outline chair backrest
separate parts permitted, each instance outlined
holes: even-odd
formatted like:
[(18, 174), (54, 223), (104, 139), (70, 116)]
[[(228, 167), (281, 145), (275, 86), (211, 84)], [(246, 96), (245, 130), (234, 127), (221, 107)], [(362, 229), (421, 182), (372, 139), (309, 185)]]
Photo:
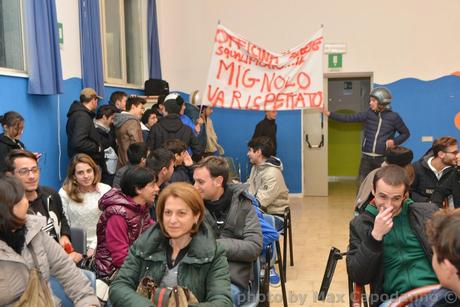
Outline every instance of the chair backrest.
[(233, 157), (227, 156), (222, 157), (226, 160), (229, 166), (229, 179), (230, 181), (235, 180), (241, 181), (241, 167), (239, 163), (235, 161), (235, 160)]
[(71, 230), (71, 237), (72, 245), (75, 251), (84, 255), (88, 254), (87, 253), (87, 235), (85, 230), (81, 228), (72, 227)]
[(261, 272), (260, 263), (260, 259), (258, 258), (257, 260), (253, 262), (252, 266), (253, 270), (253, 278), (250, 282), (250, 288), (248, 300), (248, 301), (240, 306), (244, 307), (254, 307), (258, 306), (259, 302), (260, 286), (260, 270)]

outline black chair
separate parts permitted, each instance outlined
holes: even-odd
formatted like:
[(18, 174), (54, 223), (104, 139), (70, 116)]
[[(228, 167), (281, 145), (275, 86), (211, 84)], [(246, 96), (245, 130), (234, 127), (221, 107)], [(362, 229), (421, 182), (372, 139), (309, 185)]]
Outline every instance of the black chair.
[(70, 230), (71, 232), (71, 239), (72, 245), (75, 251), (82, 254), (82, 255), (86, 255), (87, 253), (87, 235), (85, 230), (81, 228), (72, 227)]
[(290, 266), (294, 266), (293, 246), (292, 239), (292, 227), (291, 212), (289, 207), (286, 207), (283, 215), (279, 214), (274, 214), (279, 217), (283, 218), (284, 222), (283, 231), (279, 233), (284, 236), (283, 249), (283, 255), (282, 260), (284, 263), (284, 267), (283, 265), (284, 270), (282, 271), (284, 279), (285, 280), (287, 280), (286, 276), (287, 260), (287, 247), (289, 243), (289, 249), (290, 253), (289, 254)]

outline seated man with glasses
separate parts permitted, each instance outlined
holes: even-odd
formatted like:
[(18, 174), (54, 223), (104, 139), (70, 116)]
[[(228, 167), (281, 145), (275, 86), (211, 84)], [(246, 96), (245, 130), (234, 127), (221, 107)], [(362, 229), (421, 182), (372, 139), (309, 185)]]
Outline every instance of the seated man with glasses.
[(350, 224), (349, 250), (346, 259), (348, 275), (353, 282), (362, 285), (370, 284), (371, 293), (369, 297), (370, 306), (377, 306), (381, 303), (396, 297), (412, 289), (428, 285), (437, 284), (438, 281), (431, 265), (432, 251), (427, 239), (425, 230), (426, 222), (438, 209), (436, 205), (428, 203), (415, 203), (408, 197), (409, 179), (404, 169), (396, 165), (389, 165), (383, 167), (375, 174), (372, 193), (375, 197), (366, 206), (364, 211), (353, 219)]
[(459, 153), (457, 140), (453, 137), (445, 136), (434, 141), (431, 150), (420, 160), (414, 163), (415, 178), (411, 186), (411, 196), (414, 201), (421, 202), (427, 202), (431, 201), (432, 195), (435, 189), (439, 186), (443, 184), (454, 170), (454, 168), (457, 164), (457, 154)]
[[(66, 217), (63, 211), (61, 199), (58, 193), (52, 188), (39, 185), (40, 171), (37, 158), (34, 153), (24, 150), (13, 150), (8, 155), (6, 159), (6, 173), (19, 179), (25, 188), (25, 195), (29, 202), (29, 210), (38, 215), (46, 216), (47, 220), (47, 224), (42, 229), (53, 237), (63, 247), (70, 244), (70, 228)], [(82, 255), (75, 252), (69, 254), (73, 261), (77, 263), (82, 259)]]

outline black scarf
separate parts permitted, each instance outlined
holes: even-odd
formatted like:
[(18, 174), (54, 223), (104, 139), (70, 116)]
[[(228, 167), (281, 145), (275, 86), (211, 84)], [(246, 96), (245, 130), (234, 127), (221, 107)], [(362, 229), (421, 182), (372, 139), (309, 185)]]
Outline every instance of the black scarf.
[(0, 232), (0, 240), (4, 241), (7, 245), (11, 247), (16, 253), (21, 254), (23, 248), (25, 243), (26, 228), (25, 224), (24, 226), (14, 232), (10, 231), (4, 231)]
[(215, 201), (205, 201), (205, 206), (213, 216), (219, 224), (219, 222), (225, 222), (225, 219), (229, 210), (231, 203), (233, 194), (230, 190), (226, 188), (221, 198)]

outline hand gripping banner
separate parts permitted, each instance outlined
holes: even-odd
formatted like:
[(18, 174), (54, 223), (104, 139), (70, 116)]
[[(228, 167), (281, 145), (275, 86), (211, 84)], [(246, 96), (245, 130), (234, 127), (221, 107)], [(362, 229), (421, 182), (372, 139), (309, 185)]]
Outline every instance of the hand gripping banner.
[(216, 32), (206, 87), (204, 91), (203, 104), (218, 107), (245, 110), (286, 110), (316, 108), (321, 108), (323, 104), (323, 41), (322, 28), (307, 41), (287, 51), (280, 53), (271, 52), (233, 33), (222, 25), (218, 25)]

